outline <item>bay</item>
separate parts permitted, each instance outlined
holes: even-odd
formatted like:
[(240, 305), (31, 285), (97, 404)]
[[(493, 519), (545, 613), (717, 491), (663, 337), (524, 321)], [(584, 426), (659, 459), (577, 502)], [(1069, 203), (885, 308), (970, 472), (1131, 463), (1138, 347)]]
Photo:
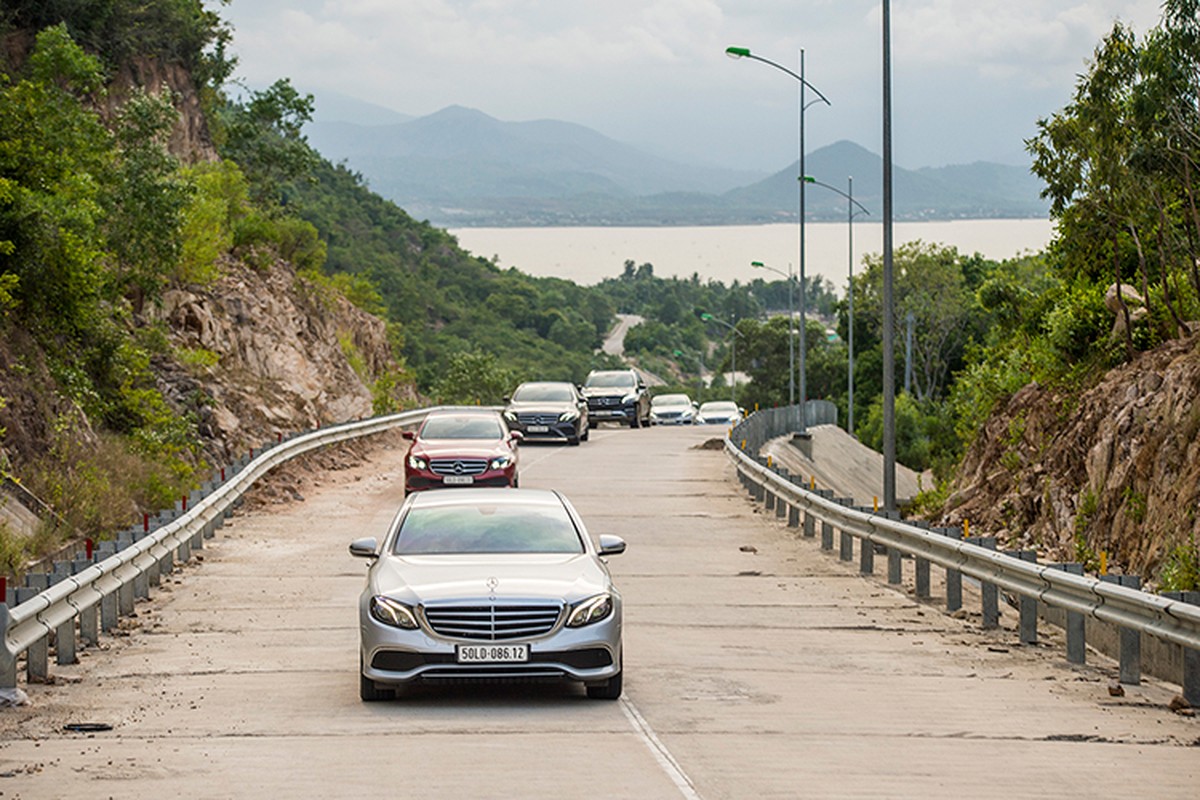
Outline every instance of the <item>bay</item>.
[[(586, 286), (623, 274), (625, 260), (653, 264), (655, 276), (689, 278), (696, 273), (702, 281), (715, 280), (727, 284), (779, 277), (749, 266), (757, 260), (784, 273), (799, 270), (799, 225), (792, 224), (686, 227), (593, 227), (459, 228), (450, 231), (467, 251), (534, 276), (564, 278)], [(894, 246), (915, 240), (954, 246), (961, 252), (1001, 260), (1042, 250), (1052, 239), (1055, 224), (1046, 218), (893, 223)], [(839, 295), (844, 292), (851, 264), (848, 223), (810, 222), (805, 227), (805, 273), (812, 280), (818, 275), (831, 282)], [(853, 224), (854, 271), (860, 271), (865, 254), (882, 252), (882, 223), (858, 220)]]

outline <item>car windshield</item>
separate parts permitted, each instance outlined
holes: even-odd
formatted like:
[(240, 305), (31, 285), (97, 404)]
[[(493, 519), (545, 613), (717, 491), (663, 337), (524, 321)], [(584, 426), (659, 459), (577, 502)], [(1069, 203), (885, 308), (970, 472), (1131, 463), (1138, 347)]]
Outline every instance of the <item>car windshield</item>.
[(412, 508), (405, 517), (398, 532), (393, 550), (394, 555), (433, 555), (521, 553), (563, 553), (576, 554), (584, 552), (582, 542), (569, 515), (563, 506), (556, 504), (523, 505), (506, 503), (489, 505), (459, 505)]
[(677, 406), (690, 406), (690, 401), (686, 395), (664, 395), (654, 398), (652, 405), (656, 407)]
[(712, 402), (704, 404), (701, 408), (702, 413), (716, 414), (729, 413), (737, 414), (737, 406), (731, 402)]
[(538, 402), (542, 401), (557, 402), (570, 402), (574, 399), (572, 389), (568, 386), (551, 384), (547, 385), (532, 384), (519, 386), (511, 398), (515, 402)]
[(419, 437), (426, 440), (451, 439), (467, 439), (494, 440), (503, 438), (503, 432), (498, 418), (481, 415), (474, 415), (448, 416), (432, 416), (427, 418)]
[(603, 388), (616, 387), (632, 387), (636, 385), (635, 379), (629, 373), (601, 373), (589, 377), (586, 384), (589, 387)]

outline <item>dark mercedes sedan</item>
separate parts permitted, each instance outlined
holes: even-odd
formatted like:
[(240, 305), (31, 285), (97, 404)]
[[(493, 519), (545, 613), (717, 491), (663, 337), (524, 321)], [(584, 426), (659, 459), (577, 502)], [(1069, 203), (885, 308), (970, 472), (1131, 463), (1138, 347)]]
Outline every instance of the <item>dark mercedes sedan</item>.
[(512, 395), (504, 412), (504, 417), (510, 429), (522, 432), (527, 440), (547, 439), (566, 442), (571, 445), (577, 445), (582, 441), (587, 441), (589, 434), (589, 422), (587, 401), (573, 384), (566, 382), (543, 382), (523, 382)]

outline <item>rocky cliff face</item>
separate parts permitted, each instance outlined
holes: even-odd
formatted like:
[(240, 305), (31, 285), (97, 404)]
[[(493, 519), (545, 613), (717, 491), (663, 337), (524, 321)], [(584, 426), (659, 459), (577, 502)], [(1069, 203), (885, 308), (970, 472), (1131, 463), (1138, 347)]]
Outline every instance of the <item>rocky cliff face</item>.
[(996, 412), (965, 458), (942, 524), (958, 524), (969, 518), (972, 532), (995, 534), (1009, 547), (1038, 547), (1049, 560), (1072, 561), (1106, 552), (1110, 565), (1129, 574), (1152, 577), (1172, 549), (1200, 533), (1200, 401), (1200, 335), (1171, 342), (1115, 370), (1081, 397), (1071, 398), (1035, 384), (1025, 387)]
[[(222, 461), (284, 434), (372, 415), (372, 396), (369, 384), (394, 367), (383, 321), (360, 310), (336, 294), (328, 293), (300, 278), (287, 262), (279, 262), (264, 272), (233, 262), (222, 267), (223, 276), (211, 287), (170, 289), (159, 304), (144, 309), (145, 323), (163, 322), (181, 359), (156, 363), (163, 393), (179, 407), (195, 406), (197, 391), (206, 399), (196, 407), (211, 456)], [(403, 399), (415, 402), (415, 393), (409, 386)], [(182, 367), (185, 362), (204, 366)]]

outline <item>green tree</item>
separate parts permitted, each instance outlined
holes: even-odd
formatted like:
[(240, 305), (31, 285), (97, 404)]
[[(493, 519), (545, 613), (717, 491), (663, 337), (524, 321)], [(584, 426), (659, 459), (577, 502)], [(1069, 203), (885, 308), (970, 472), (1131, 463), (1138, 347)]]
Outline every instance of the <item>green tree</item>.
[(494, 355), (477, 352), (459, 352), (450, 357), (444, 372), (433, 386), (433, 392), (438, 404), (497, 405), (502, 403), (504, 397), (511, 393), (519, 381), (511, 370), (505, 369)]

